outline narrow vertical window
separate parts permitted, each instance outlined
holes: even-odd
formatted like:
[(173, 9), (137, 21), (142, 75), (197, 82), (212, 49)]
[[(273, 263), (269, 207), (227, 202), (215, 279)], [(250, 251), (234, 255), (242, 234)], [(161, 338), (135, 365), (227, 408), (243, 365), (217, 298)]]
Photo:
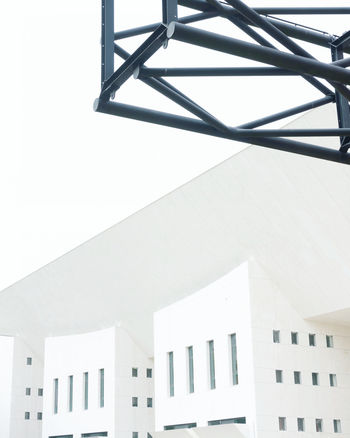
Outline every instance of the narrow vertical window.
[(27, 357), (26, 360), (26, 364), (30, 366), (31, 364), (32, 366), (32, 358), (31, 357)]
[(24, 418), (26, 419), (24, 420), (30, 420), (30, 412), (25, 412)]
[(312, 383), (314, 386), (318, 386), (319, 384), (319, 377), (318, 373), (312, 373)]
[(83, 377), (83, 391), (84, 393), (83, 406), (86, 411), (88, 408), (88, 399), (89, 383), (89, 379), (88, 372), (84, 372)]
[(231, 334), (230, 336), (231, 350), (231, 357), (232, 375), (232, 379), (233, 385), (237, 385), (238, 383), (238, 371), (237, 352), (237, 339), (236, 334)]
[(210, 389), (214, 389), (216, 388), (215, 377), (215, 365), (214, 346), (214, 341), (212, 340), (208, 342), (209, 362), (209, 373), (210, 385)]
[(298, 332), (291, 332), (291, 342), (293, 345), (297, 345), (299, 343), (298, 338)]
[(328, 348), (332, 348), (334, 347), (333, 336), (329, 335), (326, 335), (326, 344)]
[(316, 419), (315, 422), (316, 428), (316, 432), (322, 432), (323, 430), (323, 420), (321, 419)]
[(189, 388), (189, 393), (194, 393), (194, 371), (193, 352), (193, 346), (191, 346), (187, 348), (188, 358), (188, 370)]
[(136, 368), (132, 368), (132, 377), (137, 377), (138, 375), (138, 369)]
[(314, 334), (309, 334), (309, 346), (316, 346), (316, 335)]
[(300, 432), (305, 431), (305, 422), (304, 418), (297, 418), (297, 430)]
[(337, 381), (336, 374), (330, 374), (329, 376), (330, 382), (330, 386), (332, 387), (336, 387), (337, 385)]
[(273, 330), (273, 343), (280, 343), (280, 330)]
[(283, 383), (283, 371), (281, 370), (275, 370), (276, 383)]
[(168, 368), (169, 388), (169, 396), (172, 397), (174, 396), (174, 357), (173, 352), (169, 352), (168, 355)]
[(138, 407), (138, 397), (132, 397), (132, 407)]
[(25, 393), (26, 396), (30, 396), (31, 394), (31, 388), (26, 388)]
[(43, 395), (43, 388), (38, 388), (38, 396), (42, 397)]
[(147, 398), (147, 406), (148, 408), (152, 408), (153, 406), (153, 399), (151, 398)]
[(58, 413), (58, 380), (56, 377), (54, 380), (54, 410), (53, 408), (54, 414), (56, 414)]
[(104, 407), (104, 386), (105, 388), (104, 379), (104, 369), (100, 369), (99, 372), (99, 404), (101, 408)]
[(334, 433), (339, 433), (343, 432), (341, 430), (341, 421), (338, 419), (334, 419), (333, 422)]
[(301, 384), (301, 372), (299, 371), (294, 371), (294, 383), (297, 384)]
[(42, 412), (37, 412), (37, 420), (41, 421), (42, 419)]
[(286, 431), (287, 429), (286, 421), (286, 417), (279, 417), (279, 430), (282, 431)]
[(68, 377), (68, 411), (71, 412), (73, 411), (73, 375), (72, 375)]
[(152, 368), (147, 368), (146, 373), (146, 377), (148, 378), (152, 378)]

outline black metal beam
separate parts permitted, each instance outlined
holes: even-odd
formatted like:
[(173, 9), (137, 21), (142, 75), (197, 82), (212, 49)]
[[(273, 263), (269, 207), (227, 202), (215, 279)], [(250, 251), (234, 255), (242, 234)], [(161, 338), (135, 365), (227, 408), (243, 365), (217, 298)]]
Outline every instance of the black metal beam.
[(325, 96), (325, 97), (287, 110), (250, 122), (243, 124), (238, 126), (238, 128), (247, 129), (251, 129), (283, 119), (306, 111), (325, 105), (329, 103), (334, 102), (335, 98), (334, 96)]
[(134, 70), (140, 65), (141, 65), (155, 53), (163, 44), (166, 39), (167, 26), (161, 24), (154, 32), (123, 64), (103, 85), (100, 98), (106, 100), (110, 98), (111, 94), (117, 90), (128, 78), (132, 76)]
[[(320, 31), (307, 27), (273, 18), (274, 17), (267, 17), (268, 21), (275, 25), (280, 30), (290, 37), (314, 44), (324, 47), (329, 48), (332, 41), (333, 41), (335, 37), (326, 32)], [(215, 11), (213, 7), (208, 4), (205, 0), (178, 0), (179, 5), (185, 6), (197, 10), (206, 12)], [(261, 14), (265, 14), (268, 13), (269, 8), (254, 8), (255, 11)], [(226, 7), (232, 15), (237, 15), (237, 12), (233, 11), (227, 5)], [(350, 48), (346, 48), (345, 52), (350, 54)], [(245, 21), (249, 24), (248, 20)]]
[(350, 72), (343, 68), (300, 56), (291, 54), (260, 46), (236, 39), (173, 22), (169, 26), (167, 36), (176, 40), (200, 46), (206, 48), (229, 54), (234, 55), (298, 72), (299, 73), (312, 75), (333, 81), (345, 84), (350, 84)]
[(162, 10), (163, 24), (169, 25), (168, 24), (173, 21), (177, 21), (178, 17), (178, 0), (162, 0)]
[(102, 8), (101, 14), (102, 18), (101, 41), (101, 86), (103, 86), (105, 82), (114, 72), (114, 6), (114, 0), (102, 0), (101, 4)]
[[(114, 33), (114, 40), (119, 40), (148, 33), (155, 31), (161, 23), (157, 22), (152, 24), (125, 30)], [(212, 12), (199, 13), (179, 18), (177, 21), (184, 24), (188, 24), (205, 20), (218, 16), (218, 13), (215, 11), (210, 11)]]
[(260, 76), (299, 76), (299, 73), (293, 72), (289, 70), (272, 67), (214, 67), (212, 68), (200, 67), (198, 68), (146, 68), (148, 69), (141, 68), (139, 72), (139, 78), (150, 77), (185, 77), (198, 76), (202, 77), (215, 76), (253, 76), (251, 77)]
[[(94, 106), (94, 110), (108, 114), (170, 127), (232, 140), (237, 140), (234, 134), (220, 132), (208, 125), (204, 122), (185, 117), (119, 103), (113, 102), (106, 102), (96, 99)], [(332, 149), (286, 139), (264, 138), (254, 138), (248, 137), (246, 138), (239, 138), (239, 141), (246, 143), (294, 153), (346, 164), (350, 164), (350, 154), (342, 152)]]

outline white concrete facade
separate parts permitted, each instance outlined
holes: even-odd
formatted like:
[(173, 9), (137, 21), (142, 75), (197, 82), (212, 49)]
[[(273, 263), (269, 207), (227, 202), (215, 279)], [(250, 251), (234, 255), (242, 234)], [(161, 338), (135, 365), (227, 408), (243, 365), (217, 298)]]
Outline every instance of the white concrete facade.
[(43, 438), (66, 436), (74, 438), (102, 436), (128, 438), (147, 438), (147, 433), (152, 433), (154, 428), (153, 399), (153, 362), (131, 338), (125, 330), (118, 327), (80, 335), (46, 338), (44, 383), (45, 387), (44, 405)]
[[(322, 420), (322, 436), (332, 437), (335, 433), (350, 437), (350, 331), (348, 327), (304, 320), (279, 291), (266, 273), (255, 262), (250, 261), (198, 292), (157, 312), (154, 319), (155, 335), (156, 403), (156, 430), (160, 432), (169, 426), (188, 424), (204, 427), (211, 421), (246, 418), (246, 429), (240, 432), (258, 438), (295, 437), (298, 427), (305, 437), (320, 436), (316, 429), (316, 420)], [(214, 340), (216, 388), (212, 390), (209, 383), (210, 365), (208, 358), (208, 343)], [(230, 336), (236, 333), (238, 374), (238, 384), (233, 384)], [(189, 373), (186, 348), (193, 346), (194, 368), (194, 392), (190, 394), (188, 384)], [(169, 352), (173, 352), (174, 372), (174, 395), (169, 394)], [(273, 331), (279, 338), (279, 343), (273, 340)], [(333, 346), (327, 347), (327, 335)], [(168, 431), (156, 435), (171, 436)], [(277, 384), (277, 373), (282, 382)], [(297, 344), (292, 343), (292, 333)], [(335, 386), (330, 385), (331, 378)]]

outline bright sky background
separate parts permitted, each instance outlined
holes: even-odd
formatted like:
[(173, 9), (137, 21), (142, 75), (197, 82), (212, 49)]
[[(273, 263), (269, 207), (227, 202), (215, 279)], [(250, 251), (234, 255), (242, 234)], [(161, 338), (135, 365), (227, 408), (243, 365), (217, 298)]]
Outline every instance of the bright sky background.
[[(0, 6), (0, 28), (2, 44), (1, 94), (2, 98), (2, 123), (0, 149), (0, 198), (1, 202), (0, 253), (0, 290), (42, 266), (239, 151), (242, 144), (94, 113), (91, 107), (99, 92), (100, 69), (100, 0), (18, 0), (14, 2), (2, 2)], [(274, 78), (270, 79), (242, 78), (179, 78), (171, 82), (219, 118), (233, 126), (323, 96), (300, 78)], [(161, 49), (147, 65), (153, 66), (247, 66), (255, 63), (171, 41), (167, 50)], [(161, 0), (116, 0), (116, 31), (161, 20)], [(118, 93), (117, 100), (180, 114), (184, 112), (139, 82), (132, 79)], [(349, 18), (316, 16), (311, 18), (286, 16), (288, 20), (302, 23), (340, 35), (349, 28)], [(349, 1), (261, 0), (249, 0), (249, 6), (349, 6)], [(229, 23), (221, 19), (195, 25), (233, 36), (246, 38)], [(329, 50), (303, 44), (312, 54), (327, 62), (331, 61)], [(120, 42), (129, 51), (134, 50), (146, 36)], [(181, 15), (194, 13), (181, 7)]]

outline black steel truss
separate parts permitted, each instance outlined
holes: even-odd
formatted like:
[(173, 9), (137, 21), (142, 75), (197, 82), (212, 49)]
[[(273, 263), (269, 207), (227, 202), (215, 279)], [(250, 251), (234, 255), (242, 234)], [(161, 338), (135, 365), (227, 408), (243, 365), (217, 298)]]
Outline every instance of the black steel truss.
[[(94, 105), (95, 111), (194, 132), (342, 163), (350, 164), (350, 88), (350, 69), (350, 57), (343, 56), (350, 53), (350, 31), (339, 37), (271, 16), (284, 15), (350, 14), (350, 7), (314, 7), (302, 8), (294, 7), (250, 8), (241, 0), (162, 0), (162, 10), (163, 22), (117, 32), (114, 29), (114, 0), (102, 0), (102, 32), (101, 93)], [(164, 79), (164, 77), (213, 76), (293, 76), (300, 75), (324, 95), (317, 100), (234, 127), (227, 126)], [(255, 67), (146, 68), (145, 63), (162, 46), (166, 47), (169, 38), (190, 44), (260, 62), (269, 66)], [(115, 93), (132, 75), (136, 78), (193, 114), (195, 119), (114, 102)], [(339, 128), (302, 129), (255, 129), (262, 126), (332, 102), (336, 102)], [(219, 16), (225, 18), (252, 38), (257, 43), (251, 43), (187, 25)], [(286, 137), (322, 137), (340, 137), (340, 150), (333, 149), (289, 139)], [(294, 40), (302, 41), (329, 48), (333, 61), (329, 63), (320, 62)], [(148, 33), (152, 33), (134, 53), (128, 54), (116, 41)], [(289, 53), (280, 50), (253, 28), (259, 28), (287, 49)], [(178, 5), (194, 9), (198, 13), (178, 18)], [(114, 54), (124, 59), (121, 67), (114, 71)], [(319, 79), (327, 80), (328, 86), (324, 85)]]

